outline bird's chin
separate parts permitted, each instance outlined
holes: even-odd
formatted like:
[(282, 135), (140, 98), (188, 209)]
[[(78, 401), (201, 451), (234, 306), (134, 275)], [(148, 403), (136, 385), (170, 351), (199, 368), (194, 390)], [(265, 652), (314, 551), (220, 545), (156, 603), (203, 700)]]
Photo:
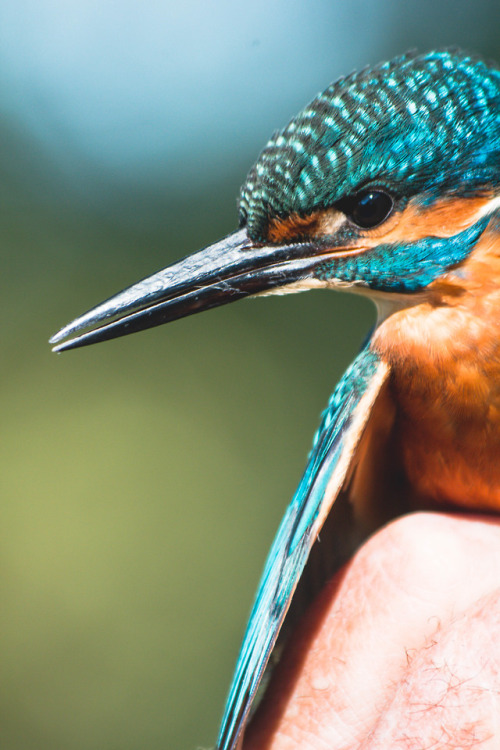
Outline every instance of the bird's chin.
[(352, 290), (369, 297), (375, 304), (377, 311), (377, 327), (392, 315), (402, 310), (414, 307), (426, 301), (427, 297), (426, 293), (416, 294), (404, 294), (377, 292), (365, 288), (364, 292), (359, 286), (356, 290)]

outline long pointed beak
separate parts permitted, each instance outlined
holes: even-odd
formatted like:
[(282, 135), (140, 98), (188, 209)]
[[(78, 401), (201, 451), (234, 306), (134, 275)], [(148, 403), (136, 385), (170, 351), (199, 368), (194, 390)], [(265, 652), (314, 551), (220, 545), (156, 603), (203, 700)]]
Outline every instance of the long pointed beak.
[[(270, 246), (251, 242), (244, 228), (218, 242), (139, 282), (102, 303), (63, 328), (50, 339), (54, 351), (63, 351), (110, 339), (159, 325), (204, 310), (225, 304), (241, 298), (288, 285), (311, 277), (314, 267), (326, 259), (316, 244), (304, 243)], [(78, 336), (73, 334), (83, 330)]]

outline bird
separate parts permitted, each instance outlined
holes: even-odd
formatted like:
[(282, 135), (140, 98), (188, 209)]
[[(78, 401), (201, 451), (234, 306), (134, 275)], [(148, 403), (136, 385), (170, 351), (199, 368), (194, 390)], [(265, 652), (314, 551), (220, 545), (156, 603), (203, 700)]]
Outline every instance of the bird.
[(272, 668), (284, 639), (293, 637), (294, 623), (322, 585), (369, 535), (393, 518), (418, 509), (493, 512), (500, 510), (500, 171), (500, 70), (494, 63), (454, 48), (422, 53), (410, 52), (339, 79), (316, 97), (267, 143), (245, 180), (239, 196), (239, 228), (220, 241), (135, 284), (76, 319), (50, 340), (58, 352), (132, 333), (246, 297), (326, 288), (367, 295), (375, 304), (378, 317), (361, 350), (336, 387), (323, 414), (302, 478), (272, 543), (242, 643), (217, 742), (217, 750), (235, 750), (240, 745), (263, 678)]

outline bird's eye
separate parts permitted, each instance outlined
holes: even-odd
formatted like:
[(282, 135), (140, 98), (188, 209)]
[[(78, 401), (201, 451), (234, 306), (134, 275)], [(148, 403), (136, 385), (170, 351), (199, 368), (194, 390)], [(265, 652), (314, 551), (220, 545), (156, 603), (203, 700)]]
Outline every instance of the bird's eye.
[(362, 228), (373, 228), (384, 222), (392, 212), (394, 203), (392, 197), (383, 191), (372, 189), (362, 191), (339, 202), (338, 206), (352, 222)]

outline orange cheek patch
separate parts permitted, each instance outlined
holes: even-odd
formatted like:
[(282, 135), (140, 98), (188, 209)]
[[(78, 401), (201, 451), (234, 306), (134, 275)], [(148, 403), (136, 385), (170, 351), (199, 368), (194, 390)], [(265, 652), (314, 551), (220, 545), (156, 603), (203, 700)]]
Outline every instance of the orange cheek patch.
[(480, 210), (492, 200), (493, 194), (472, 198), (450, 198), (436, 203), (428, 207), (423, 207), (410, 202), (406, 208), (399, 214), (397, 222), (388, 221), (386, 232), (383, 225), (370, 232), (366, 232), (363, 237), (364, 246), (375, 246), (381, 244), (395, 244), (412, 242), (429, 237), (448, 237), (458, 234), (472, 225), (477, 221)]

